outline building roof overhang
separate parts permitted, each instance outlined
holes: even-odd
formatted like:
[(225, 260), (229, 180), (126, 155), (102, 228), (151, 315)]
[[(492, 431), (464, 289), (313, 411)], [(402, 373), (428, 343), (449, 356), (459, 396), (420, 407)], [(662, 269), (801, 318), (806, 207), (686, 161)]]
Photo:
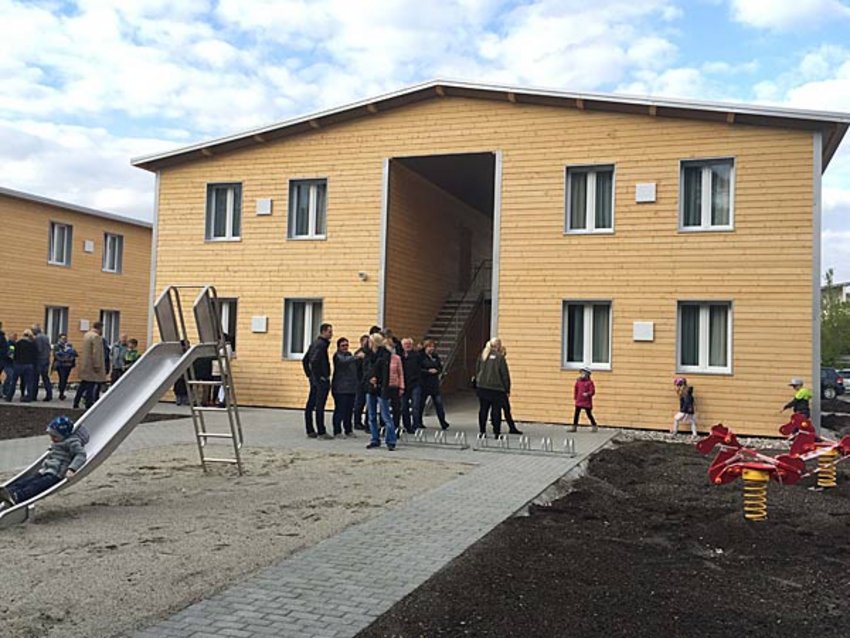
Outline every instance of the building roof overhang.
[(819, 131), (823, 134), (822, 153), (822, 168), (826, 169), (850, 125), (850, 114), (730, 103), (697, 101), (583, 92), (579, 93), (443, 80), (433, 80), (380, 96), (254, 129), (160, 153), (138, 157), (130, 160), (134, 166), (154, 171), (283, 138), (328, 127), (336, 124), (370, 116), (426, 100), (454, 97), (492, 100), (520, 104), (535, 104), (589, 111), (615, 112), (657, 117), (677, 118), (721, 122), (731, 125), (749, 125)]
[(69, 203), (11, 189), (0, 187), (0, 196), (4, 196), (36, 203), (43, 204), (73, 212), (87, 215), (122, 223), (152, 229), (152, 224), (144, 221)]

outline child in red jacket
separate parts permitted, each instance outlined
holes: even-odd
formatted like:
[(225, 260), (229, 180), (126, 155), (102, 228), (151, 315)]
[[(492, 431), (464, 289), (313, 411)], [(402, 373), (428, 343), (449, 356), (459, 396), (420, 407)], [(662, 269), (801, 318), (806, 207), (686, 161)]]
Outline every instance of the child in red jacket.
[(597, 424), (592, 413), (593, 403), (593, 397), (595, 393), (595, 386), (593, 382), (590, 378), (591, 374), (591, 370), (587, 368), (581, 368), (579, 377), (576, 381), (574, 387), (574, 401), (575, 407), (571, 431), (576, 432), (581, 410), (585, 411), (590, 421), (592, 427), (592, 431), (597, 431)]

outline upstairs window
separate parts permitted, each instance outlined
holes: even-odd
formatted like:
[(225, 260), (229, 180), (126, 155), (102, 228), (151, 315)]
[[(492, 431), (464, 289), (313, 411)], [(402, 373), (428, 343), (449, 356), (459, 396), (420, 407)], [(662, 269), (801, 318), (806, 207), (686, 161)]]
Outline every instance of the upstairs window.
[(71, 266), (72, 239), (72, 226), (56, 222), (50, 222), (49, 231), (49, 253), (48, 262), (54, 265)]
[(326, 235), (326, 217), (327, 179), (316, 179), (314, 180), (290, 180), (289, 205), (288, 238), (293, 239), (323, 239)]
[(235, 240), (241, 238), (241, 183), (228, 183), (226, 184), (208, 184), (207, 189), (206, 226), (206, 240)]
[(602, 166), (572, 167), (567, 168), (567, 194), (566, 233), (576, 233), (611, 232), (613, 227), (614, 197), (614, 167), (610, 165)]
[(588, 367), (592, 369), (611, 369), (611, 303), (607, 301), (564, 301), (563, 306), (563, 356), (562, 367), (567, 368), (575, 368)]
[(123, 264), (123, 236), (109, 233), (104, 233), (103, 263), (102, 268), (103, 272), (117, 273), (121, 273)]
[(684, 372), (704, 372), (731, 373), (731, 355), (732, 331), (731, 304), (727, 302), (711, 302), (707, 303), (689, 302), (680, 302), (678, 308), (678, 370)]
[(733, 228), (734, 174), (734, 161), (730, 159), (687, 161), (681, 163), (681, 193), (680, 228), (684, 230), (727, 230)]

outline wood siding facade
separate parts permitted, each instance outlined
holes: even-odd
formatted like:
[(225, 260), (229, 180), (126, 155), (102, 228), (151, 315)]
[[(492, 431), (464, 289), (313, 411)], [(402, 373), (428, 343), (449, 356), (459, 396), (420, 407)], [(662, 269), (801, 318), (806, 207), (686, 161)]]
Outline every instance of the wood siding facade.
[[(6, 255), (1, 268), (4, 291), (0, 298), (0, 320), (8, 337), (13, 332), (20, 335), (35, 322), (45, 328), (46, 307), (63, 307), (68, 309), (67, 333), (70, 342), (79, 350), (85, 330), (81, 330), (81, 321), (92, 323), (99, 320), (101, 310), (119, 311), (119, 331), (138, 339), (140, 350), (147, 346), (148, 297), (151, 272), (151, 228), (85, 213), (72, 209), (0, 193), (0, 223)], [(70, 265), (55, 265), (48, 262), (51, 221), (72, 226)], [(123, 253), (121, 273), (103, 272), (104, 233), (123, 236)], [(85, 242), (92, 242), (93, 252), (85, 252)]]
[[(597, 420), (604, 424), (666, 430), (678, 405), (671, 381), (677, 374), (677, 304), (681, 301), (727, 301), (732, 307), (732, 372), (728, 374), (685, 374), (694, 385), (700, 427), (723, 421), (739, 432), (774, 434), (782, 418), (775, 412), (788, 398), (787, 378), (798, 375), (811, 382), (812, 348), (814, 145), (810, 131), (444, 97), (160, 170), (156, 290), (170, 284), (212, 282), (221, 297), (238, 297), (238, 357), (234, 367), (240, 400), (247, 404), (300, 407), (308, 393), (300, 362), (282, 359), (284, 299), (323, 299), (323, 318), (354, 342), (376, 319), (380, 301), (382, 210), (385, 159), (423, 155), (499, 152), (501, 156), (498, 305), (494, 307), (500, 336), (510, 351), (513, 412), (518, 420), (564, 423), (571, 418), (574, 371), (562, 369), (562, 309), (564, 300), (600, 300), (612, 303), (611, 370), (594, 372)], [(711, 158), (734, 159), (734, 230), (684, 233), (679, 229), (680, 161)], [(564, 234), (566, 166), (614, 165), (614, 221), (612, 234)], [(287, 240), (289, 179), (327, 178), (327, 234), (322, 240)], [(409, 242), (390, 218), (387, 237), (386, 320), (399, 333), (426, 320), (392, 305), (404, 295), (416, 296), (416, 287), (398, 284), (409, 264)], [(204, 241), (207, 184), (218, 182), (242, 183), (241, 238), (237, 241)], [(654, 341), (633, 341), (633, 322), (654, 322)], [(635, 204), (635, 185), (655, 183), (656, 202)], [(268, 316), (266, 333), (250, 332), (252, 316)], [(255, 215), (255, 201), (272, 198), (272, 215)], [(406, 196), (391, 189), (389, 210)]]

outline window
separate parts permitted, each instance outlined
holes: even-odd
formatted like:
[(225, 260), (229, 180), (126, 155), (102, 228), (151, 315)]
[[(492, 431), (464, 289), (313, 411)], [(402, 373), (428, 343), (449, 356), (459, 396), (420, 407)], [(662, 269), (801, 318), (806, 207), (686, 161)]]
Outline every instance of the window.
[(614, 166), (571, 167), (567, 169), (567, 195), (566, 232), (584, 233), (597, 232), (609, 232), (613, 230), (613, 198)]
[(70, 266), (71, 262), (72, 240), (72, 226), (56, 222), (50, 222), (49, 249), (49, 263), (56, 265)]
[(119, 340), (120, 332), (120, 312), (113, 310), (100, 310), (100, 320), (103, 325), (102, 335), (110, 345), (115, 343)]
[(731, 304), (727, 302), (680, 302), (678, 308), (678, 370), (685, 372), (716, 372), (727, 373), (731, 372), (731, 337), (732, 331)]
[(123, 255), (123, 236), (109, 233), (104, 233), (103, 263), (102, 268), (103, 272), (122, 273)]
[(45, 334), (49, 337), (52, 344), (58, 343), (59, 334), (67, 334), (68, 326), (68, 307), (52, 307), (48, 306), (45, 310), (45, 317), (44, 321), (45, 329)]
[(218, 298), (218, 304), (220, 309), (221, 325), (233, 352), (236, 352), (237, 302), (237, 298)]
[(693, 161), (681, 162), (681, 201), (680, 228), (686, 230), (733, 229), (734, 160), (729, 159)]
[(288, 238), (324, 238), (326, 234), (326, 204), (327, 182), (326, 178), (315, 180), (290, 180), (288, 234)]
[(610, 369), (611, 363), (611, 303), (607, 301), (565, 301), (563, 305), (563, 367), (570, 368), (590, 367), (592, 369)]
[(319, 332), (319, 328), (323, 321), (322, 300), (285, 300), (284, 321), (285, 330), (284, 341), (284, 358), (298, 358), (302, 357), (315, 337)]
[(229, 183), (227, 184), (208, 184), (207, 189), (206, 240), (232, 240), (241, 238), (241, 183)]

